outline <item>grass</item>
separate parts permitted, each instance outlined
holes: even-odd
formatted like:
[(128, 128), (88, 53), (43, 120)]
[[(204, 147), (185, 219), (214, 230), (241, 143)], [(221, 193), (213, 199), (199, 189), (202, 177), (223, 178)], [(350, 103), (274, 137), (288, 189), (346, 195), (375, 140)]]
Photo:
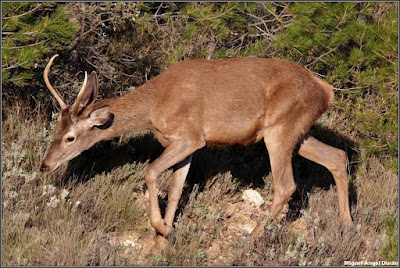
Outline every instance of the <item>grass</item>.
[[(397, 170), (387, 168), (392, 159), (379, 159), (373, 156), (365, 156), (342, 126), (349, 123), (331, 108), (329, 116), (323, 116), (312, 134), (326, 143), (347, 150), (349, 159), (351, 208), (355, 229), (346, 229), (339, 224), (336, 191), (331, 175), (325, 169), (298, 156), (294, 157), (293, 165), (298, 188), (281, 219), (267, 226), (267, 233), (259, 239), (252, 238), (245, 231), (234, 229), (236, 219), (240, 218), (252, 222), (260, 221), (268, 210), (273, 188), (267, 151), (262, 143), (243, 148), (235, 147), (208, 150), (203, 149), (195, 154), (177, 214), (173, 233), (164, 252), (160, 255), (148, 257), (147, 250), (152, 244), (154, 233), (149, 223), (148, 206), (144, 176), (147, 166), (161, 153), (162, 147), (147, 133), (121, 137), (97, 145), (51, 175), (45, 176), (37, 171), (46, 149), (50, 145), (56, 114), (50, 123), (40, 112), (33, 115), (17, 105), (12, 110), (3, 108), (2, 173), (2, 265), (246, 265), (343, 265), (343, 261), (376, 260), (394, 261), (398, 259), (398, 191)], [(241, 192), (251, 187), (261, 193), (266, 203), (259, 210), (245, 205), (241, 198)], [(158, 182), (161, 206), (165, 209), (171, 171), (163, 173)], [(135, 247), (122, 243), (111, 243), (112, 238), (121, 238), (125, 234), (129, 234)], [(60, 194), (68, 190), (68, 195), (63, 199)], [(54, 185), (54, 191), (49, 191), (48, 185)], [(332, 130), (347, 134), (346, 138)]]

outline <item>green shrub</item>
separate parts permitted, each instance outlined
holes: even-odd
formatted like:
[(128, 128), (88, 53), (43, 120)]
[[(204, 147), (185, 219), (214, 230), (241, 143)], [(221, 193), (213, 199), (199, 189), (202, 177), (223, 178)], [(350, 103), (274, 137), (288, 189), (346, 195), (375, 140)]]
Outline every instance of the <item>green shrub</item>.
[(50, 52), (61, 50), (65, 44), (71, 43), (76, 33), (79, 28), (76, 24), (69, 21), (69, 13), (63, 6), (52, 3), (7, 2), (2, 5), (2, 66), (2, 83), (6, 92), (11, 84), (21, 87), (27, 85), (33, 77), (38, 71), (38, 64), (42, 56)]
[(397, 3), (334, 3), (321, 2), (317, 3), (298, 3), (291, 5), (289, 11), (296, 19), (291, 22), (286, 29), (276, 35), (276, 41), (274, 45), (282, 54), (285, 58), (299, 62), (325, 79), (337, 88), (337, 108), (345, 112), (345, 117), (352, 121), (352, 130), (360, 140), (361, 147), (366, 154), (371, 153), (381, 156), (389, 155), (397, 158), (398, 136), (398, 70), (398, 30)]

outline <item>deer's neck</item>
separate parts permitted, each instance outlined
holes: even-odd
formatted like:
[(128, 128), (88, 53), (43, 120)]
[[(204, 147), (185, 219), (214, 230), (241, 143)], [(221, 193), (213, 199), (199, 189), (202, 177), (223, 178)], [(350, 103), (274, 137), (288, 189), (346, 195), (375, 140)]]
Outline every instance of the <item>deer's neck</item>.
[(128, 132), (140, 132), (146, 130), (150, 130), (152, 125), (151, 124), (150, 114), (154, 101), (154, 89), (144, 85), (136, 89), (119, 97), (99, 101), (95, 103), (97, 109), (108, 105), (112, 114), (112, 118), (110, 126), (103, 128), (98, 128), (95, 134), (99, 135), (100, 140), (109, 139)]

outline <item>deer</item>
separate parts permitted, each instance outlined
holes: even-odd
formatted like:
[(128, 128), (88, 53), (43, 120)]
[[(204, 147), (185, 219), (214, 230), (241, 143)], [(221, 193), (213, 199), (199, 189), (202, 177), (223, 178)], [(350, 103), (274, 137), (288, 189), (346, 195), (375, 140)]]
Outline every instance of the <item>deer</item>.
[[(102, 140), (108, 140), (129, 132), (151, 131), (160, 144), (165, 148), (161, 155), (149, 165), (144, 178), (148, 189), (150, 212), (150, 224), (155, 230), (155, 248), (163, 248), (169, 236), (173, 231), (173, 222), (194, 152), (204, 147), (212, 147), (238, 145), (246, 146), (263, 140), (268, 152), (273, 180), (273, 198), (269, 213), (263, 223), (259, 223), (250, 235), (258, 237), (264, 234), (265, 222), (272, 221), (288, 201), (296, 189), (292, 167), (292, 155), (295, 151), (300, 155), (327, 168), (333, 176), (337, 190), (339, 214), (339, 222), (347, 226), (353, 225), (349, 205), (347, 159), (345, 151), (326, 144), (313, 137), (309, 132), (316, 121), (331, 105), (334, 100), (334, 92), (333, 87), (296, 63), (282, 59), (257, 57), (222, 59), (195, 59), (178, 62), (133, 90), (114, 98), (98, 100), (99, 84), (95, 70), (88, 76), (86, 71), (83, 84), (72, 106), (68, 106), (49, 82), (49, 70), (58, 53), (49, 60), (44, 72), (45, 84), (61, 107), (61, 118), (54, 130), (54, 140), (40, 166), (41, 171), (48, 174), (54, 171), (63, 163), (72, 159)], [(157, 196), (157, 179), (161, 173), (173, 167), (168, 195), (168, 202), (163, 218), (160, 209)]]

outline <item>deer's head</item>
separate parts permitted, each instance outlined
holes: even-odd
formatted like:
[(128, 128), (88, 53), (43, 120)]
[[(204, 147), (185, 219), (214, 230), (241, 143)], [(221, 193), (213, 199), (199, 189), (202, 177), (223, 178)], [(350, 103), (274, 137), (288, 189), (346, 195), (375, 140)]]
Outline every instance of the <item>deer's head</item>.
[(68, 107), (50, 83), (48, 76), (49, 71), (54, 59), (59, 55), (54, 55), (50, 60), (45, 69), (44, 74), (44, 78), (46, 85), (58, 102), (61, 108), (61, 119), (55, 127), (54, 141), (47, 153), (40, 167), (41, 171), (47, 173), (53, 172), (63, 163), (74, 158), (100, 140), (93, 134), (96, 127), (104, 125), (109, 121), (111, 115), (109, 106), (97, 107), (93, 104), (98, 95), (98, 81), (96, 73), (93, 71), (88, 77), (86, 72), (82, 88), (79, 93), (74, 104), (70, 107)]

